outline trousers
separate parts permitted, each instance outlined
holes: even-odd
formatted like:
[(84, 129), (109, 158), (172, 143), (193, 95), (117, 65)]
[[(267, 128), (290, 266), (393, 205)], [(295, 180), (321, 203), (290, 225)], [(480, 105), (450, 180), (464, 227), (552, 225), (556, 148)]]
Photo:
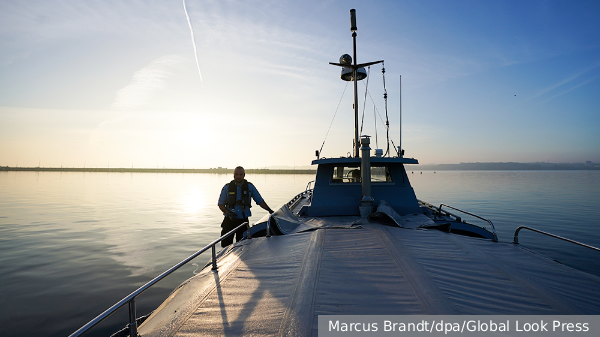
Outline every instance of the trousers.
[[(224, 219), (221, 225), (222, 229), (221, 232), (221, 236), (222, 236), (229, 232), (238, 226), (245, 222), (248, 222), (248, 218), (240, 219), (235, 219), (233, 220), (228, 217), (224, 217)], [(240, 241), (243, 237), (243, 233), (247, 230), (247, 227), (242, 227), (235, 232), (235, 236), (236, 242)], [(225, 238), (221, 241), (221, 247), (225, 247), (233, 243), (234, 235), (230, 235), (229, 237)]]

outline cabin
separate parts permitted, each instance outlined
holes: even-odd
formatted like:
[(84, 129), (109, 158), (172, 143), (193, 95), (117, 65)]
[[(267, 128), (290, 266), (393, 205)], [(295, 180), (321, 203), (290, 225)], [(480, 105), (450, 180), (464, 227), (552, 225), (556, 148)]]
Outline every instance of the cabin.
[[(325, 158), (312, 161), (312, 165), (318, 165), (312, 198), (309, 204), (303, 206), (299, 213), (300, 216), (352, 216), (359, 215), (359, 207), (363, 196), (362, 185), (361, 158)], [(421, 213), (418, 202), (405, 170), (404, 164), (419, 164), (415, 158), (389, 157), (370, 157), (370, 167), (371, 195), (373, 199), (373, 206), (377, 207), (380, 201), (385, 200), (398, 214)]]

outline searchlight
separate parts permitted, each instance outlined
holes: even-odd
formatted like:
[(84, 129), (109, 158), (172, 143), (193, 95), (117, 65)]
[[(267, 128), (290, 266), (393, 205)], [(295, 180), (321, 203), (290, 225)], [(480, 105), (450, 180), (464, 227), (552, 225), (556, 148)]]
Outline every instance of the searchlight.
[[(340, 78), (345, 81), (352, 81), (354, 80), (353, 76), (353, 72), (352, 68), (342, 67)], [(340, 57), (339, 62), (340, 64), (345, 65), (352, 66), (352, 58), (349, 54), (345, 54)], [(367, 73), (364, 67), (360, 67), (362, 68), (358, 68), (356, 72), (357, 80), (358, 81), (365, 79), (367, 77)]]

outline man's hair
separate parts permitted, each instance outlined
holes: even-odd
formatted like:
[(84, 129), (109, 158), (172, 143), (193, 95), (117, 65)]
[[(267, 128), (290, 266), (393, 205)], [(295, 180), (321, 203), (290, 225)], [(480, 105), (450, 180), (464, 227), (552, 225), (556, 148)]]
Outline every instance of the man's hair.
[(245, 169), (241, 166), (237, 166), (234, 170), (234, 171), (240, 169), (244, 171), (245, 173)]

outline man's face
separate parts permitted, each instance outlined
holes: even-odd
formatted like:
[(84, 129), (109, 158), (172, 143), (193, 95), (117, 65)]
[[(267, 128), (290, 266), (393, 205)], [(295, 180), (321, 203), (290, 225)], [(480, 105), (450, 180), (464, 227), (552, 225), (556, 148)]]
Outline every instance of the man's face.
[(237, 184), (238, 184), (242, 183), (245, 176), (245, 171), (242, 169), (235, 169), (234, 172), (234, 179)]

